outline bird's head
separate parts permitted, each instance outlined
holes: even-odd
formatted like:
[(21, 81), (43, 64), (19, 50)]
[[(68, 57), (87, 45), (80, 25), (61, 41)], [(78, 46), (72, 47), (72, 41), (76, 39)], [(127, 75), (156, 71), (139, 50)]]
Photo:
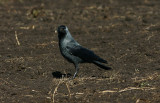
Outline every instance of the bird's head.
[(58, 37), (61, 38), (63, 38), (66, 34), (67, 36), (68, 28), (66, 26), (62, 25), (60, 27), (59, 25), (57, 32), (58, 30)]
[(58, 27), (57, 32), (58, 32), (58, 36), (59, 40), (64, 39), (64, 38), (67, 39), (71, 39), (72, 37), (70, 34), (69, 30), (68, 30), (67, 26), (62, 25)]
[(66, 29), (67, 27), (63, 25), (61, 25), (60, 27), (59, 25), (57, 32), (58, 30), (58, 34), (66, 34)]

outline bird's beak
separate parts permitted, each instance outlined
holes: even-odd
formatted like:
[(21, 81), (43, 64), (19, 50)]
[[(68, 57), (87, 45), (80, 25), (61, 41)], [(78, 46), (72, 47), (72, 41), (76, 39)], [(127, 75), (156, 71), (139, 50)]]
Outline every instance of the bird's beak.
[(55, 30), (56, 35), (57, 34), (57, 30)]

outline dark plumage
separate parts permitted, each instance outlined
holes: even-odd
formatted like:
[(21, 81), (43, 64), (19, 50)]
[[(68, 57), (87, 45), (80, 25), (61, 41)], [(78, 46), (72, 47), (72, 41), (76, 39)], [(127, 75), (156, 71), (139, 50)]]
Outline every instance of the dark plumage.
[(76, 71), (73, 77), (74, 78), (75, 78), (79, 69), (78, 66), (79, 63), (93, 63), (103, 69), (107, 70), (111, 69), (111, 68), (104, 65), (101, 63), (106, 63), (107, 65), (107, 61), (103, 59), (98, 56), (92, 51), (83, 47), (76, 41), (74, 39), (71, 35), (67, 27), (63, 25), (62, 25), (58, 27), (58, 31), (59, 45), (60, 51), (64, 58), (65, 58), (70, 62), (74, 64), (75, 66)]

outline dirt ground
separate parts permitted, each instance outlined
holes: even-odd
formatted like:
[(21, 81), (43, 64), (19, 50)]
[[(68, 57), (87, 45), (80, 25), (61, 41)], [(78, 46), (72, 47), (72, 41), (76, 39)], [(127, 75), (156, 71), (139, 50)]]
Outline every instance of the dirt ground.
[[(0, 103), (160, 103), (160, 0), (0, 0)], [(106, 71), (101, 69), (93, 64), (80, 64), (80, 70), (76, 79), (70, 80), (75, 71), (73, 64), (69, 63), (61, 56), (58, 45), (58, 40), (56, 30), (58, 26), (63, 24), (66, 25), (69, 29), (72, 35), (81, 45), (94, 51), (94, 52), (108, 61), (108, 66), (112, 67), (112, 70)]]

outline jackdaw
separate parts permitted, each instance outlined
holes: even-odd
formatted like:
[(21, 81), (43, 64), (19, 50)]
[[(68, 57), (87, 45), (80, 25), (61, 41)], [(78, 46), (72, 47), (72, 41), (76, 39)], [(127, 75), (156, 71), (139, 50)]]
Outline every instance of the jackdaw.
[(101, 63), (106, 63), (107, 65), (107, 61), (103, 59), (98, 56), (92, 51), (83, 47), (75, 40), (74, 39), (71, 35), (67, 27), (67, 26), (62, 25), (60, 26), (59, 26), (57, 31), (58, 31), (59, 46), (61, 54), (62, 54), (62, 56), (70, 62), (74, 64), (75, 66), (76, 71), (75, 72), (73, 78), (75, 78), (79, 70), (78, 64), (81, 63), (93, 63), (103, 69), (107, 70), (111, 69), (111, 68), (104, 65)]

